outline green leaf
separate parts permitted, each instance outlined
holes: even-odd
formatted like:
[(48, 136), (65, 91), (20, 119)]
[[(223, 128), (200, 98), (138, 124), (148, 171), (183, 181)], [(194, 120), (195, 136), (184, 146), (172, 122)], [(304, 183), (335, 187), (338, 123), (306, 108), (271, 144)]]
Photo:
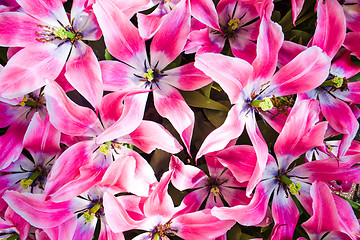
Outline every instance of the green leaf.
[(111, 55), (107, 49), (105, 49), (105, 59), (108, 60), (114, 60), (115, 58)]
[(227, 112), (214, 110), (208, 109), (204, 109), (204, 113), (209, 121), (213, 124), (216, 128), (222, 125), (224, 122), (227, 116)]
[(182, 91), (181, 93), (188, 105), (193, 107), (209, 109), (216, 110), (225, 111), (226, 113), (229, 109), (225, 106), (224, 105), (209, 98), (205, 96), (199, 92), (195, 91), (188, 92), (184, 92)]

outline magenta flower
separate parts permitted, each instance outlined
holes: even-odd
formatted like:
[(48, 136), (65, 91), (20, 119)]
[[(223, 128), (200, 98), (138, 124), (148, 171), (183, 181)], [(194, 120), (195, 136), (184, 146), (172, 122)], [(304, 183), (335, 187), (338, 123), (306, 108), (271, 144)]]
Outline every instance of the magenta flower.
[[(220, 150), (235, 141), (242, 133), (245, 125), (248, 134), (254, 146), (258, 159), (257, 165), (251, 178), (246, 192), (249, 194), (260, 179), (266, 164), (268, 152), (266, 143), (261, 134), (256, 122), (255, 113), (259, 113), (275, 130), (281, 131), (282, 126), (282, 122), (277, 122), (276, 115), (270, 114), (269, 110), (276, 109), (278, 113), (281, 113), (286, 105), (291, 104), (286, 97), (285, 101), (281, 101), (277, 97), (285, 96), (310, 90), (318, 86), (323, 82), (327, 75), (329, 70), (330, 60), (326, 54), (318, 47), (313, 47), (303, 52), (281, 69), (274, 74), (276, 68), (278, 52), (282, 44), (283, 38), (280, 27), (270, 20), (270, 15), (272, 9), (272, 5), (268, 5), (266, 14), (261, 18), (260, 31), (257, 42), (257, 56), (251, 65), (242, 59), (234, 58), (218, 54), (207, 53), (196, 56), (195, 66), (201, 70), (219, 84), (227, 94), (233, 106), (230, 110), (224, 123), (217, 129), (212, 132), (204, 141), (198, 153), (196, 159), (207, 153)], [(308, 81), (311, 77), (312, 81)]]
[[(152, 0), (150, 5), (152, 7), (158, 4), (154, 11), (147, 15), (140, 13), (137, 14), (140, 36), (145, 39), (149, 39), (153, 37), (155, 33), (159, 30), (165, 19), (165, 16), (170, 13), (173, 8), (181, 1), (179, 0), (173, 0), (169, 1), (165, 0)], [(191, 15), (198, 20), (203, 23), (215, 29), (220, 30), (220, 28), (217, 20), (217, 16), (215, 8), (213, 1), (209, 0), (190, 0), (191, 8)]]
[[(205, 209), (210, 209), (215, 206), (219, 207), (224, 206), (222, 198), (229, 206), (241, 205), (239, 204), (245, 205), (249, 203), (250, 199), (246, 197), (245, 190), (235, 189), (241, 187), (246, 187), (246, 179), (241, 183), (236, 180), (230, 171), (229, 171), (216, 160), (223, 155), (220, 151), (218, 154), (206, 155), (206, 160), (209, 172), (209, 176), (200, 169), (190, 165), (185, 165), (181, 160), (174, 156), (172, 156), (169, 168), (174, 171), (171, 180), (171, 181), (174, 186), (181, 191), (189, 189), (195, 189), (186, 195), (182, 202), (180, 208), (184, 208), (181, 212), (194, 212), (198, 210), (206, 199)], [(235, 154), (234, 152), (226, 154)], [(247, 176), (251, 176), (251, 174), (247, 174)]]
[[(120, 187), (122, 181), (128, 176), (126, 182), (132, 182), (135, 187), (126, 187), (137, 194), (144, 196), (148, 194), (150, 184), (156, 181), (152, 168), (139, 154), (132, 150), (128, 150), (123, 144), (135, 145), (148, 154), (156, 148), (172, 153), (180, 152), (182, 148), (175, 138), (159, 124), (149, 121), (142, 120), (137, 117), (138, 111), (134, 110), (133, 98), (126, 97), (139, 91), (131, 93), (121, 92), (113, 92), (105, 96), (99, 108), (101, 123), (95, 112), (88, 108), (77, 105), (68, 98), (63, 90), (53, 81), (49, 81), (45, 89), (45, 93), (50, 120), (57, 129), (72, 136), (84, 136), (89, 138), (77, 143), (68, 148), (57, 160), (50, 174), (45, 190), (46, 194), (54, 201), (62, 201), (70, 199), (87, 190), (103, 179), (106, 186), (112, 181), (119, 179)], [(122, 162), (129, 162), (129, 164), (121, 168), (125, 172), (116, 174), (116, 167), (111, 168), (116, 161), (116, 166), (123, 166)], [(113, 170), (111, 174), (106, 172), (109, 167)], [(101, 139), (108, 138), (107, 142)], [(125, 176), (124, 179), (118, 176)], [(132, 173), (133, 178), (129, 178)]]
[[(322, 208), (316, 207), (317, 201), (327, 201), (321, 196), (314, 197), (311, 193), (312, 183), (319, 181), (325, 182), (337, 179), (359, 182), (359, 167), (350, 167), (356, 163), (357, 156), (349, 156), (349, 159), (343, 163), (338, 163), (335, 158), (331, 158), (310, 162), (293, 167), (290, 164), (297, 158), (305, 152), (313, 147), (322, 145), (324, 134), (327, 126), (327, 122), (322, 122), (318, 123), (320, 110), (316, 100), (306, 100), (297, 103), (291, 112), (275, 144), (274, 149), (276, 159), (269, 155), (268, 161), (261, 181), (256, 187), (255, 193), (249, 205), (245, 206), (236, 206), (232, 208), (213, 208), (212, 214), (222, 219), (236, 219), (240, 224), (247, 225), (252, 225), (262, 219), (266, 213), (265, 209), (272, 194), (273, 198), (271, 205), (272, 213), (275, 223), (272, 233), (272, 239), (292, 239), (293, 232), (298, 221), (299, 213), (291, 195), (297, 198), (308, 213), (316, 219), (318, 211), (326, 211), (326, 206), (320, 204)], [(234, 162), (232, 157), (225, 159), (220, 159), (236, 177), (244, 177), (236, 172), (236, 166), (240, 163)], [(351, 222), (343, 224), (341, 231), (347, 232), (347, 224), (355, 224)], [(322, 221), (326, 222), (326, 216), (322, 215)], [(312, 203), (314, 206), (312, 211)]]
[(220, 53), (225, 45), (225, 41), (228, 40), (230, 44), (232, 52), (234, 56), (245, 60), (252, 63), (256, 56), (256, 45), (254, 42), (257, 38), (259, 30), (260, 19), (259, 14), (255, 6), (255, 5), (240, 1), (229, 1), (220, 1), (217, 6), (218, 22), (219, 20), (220, 29), (215, 29), (211, 26), (201, 25), (198, 23), (193, 26), (194, 30), (191, 31), (185, 50), (188, 53), (193, 52), (202, 53), (209, 52)]
[[(312, 46), (317, 46), (323, 49), (332, 60), (329, 72), (325, 82), (318, 87), (305, 93), (299, 94), (299, 97), (303, 99), (318, 99), (321, 107), (321, 112), (328, 122), (330, 127), (334, 129), (339, 134), (344, 134), (338, 153), (338, 157), (345, 154), (356, 134), (359, 127), (358, 121), (349, 104), (355, 104), (360, 103), (359, 92), (359, 82), (349, 82), (348, 79), (360, 72), (360, 67), (351, 62), (350, 56), (350, 52), (343, 49), (339, 50), (344, 42), (346, 30), (345, 18), (342, 7), (337, 1), (330, 0), (317, 6), (318, 18), (318, 24), (313, 38), (309, 45)], [(304, 46), (289, 42), (285, 42), (280, 53), (279, 61), (282, 66), (298, 54), (307, 48)], [(338, 34), (336, 38), (329, 37), (329, 32), (337, 32)], [(335, 13), (329, 15), (328, 12)]]
[(81, 94), (96, 108), (100, 103), (103, 92), (100, 68), (96, 57), (92, 49), (83, 42), (83, 40), (98, 40), (101, 36), (101, 32), (91, 8), (91, 1), (78, 0), (74, 2), (71, 12), (70, 21), (63, 7), (63, 3), (59, 0), (49, 1), (35, 1), (19, 0), (18, 2), (21, 7), (21, 11), (15, 12), (5, 12), (0, 14), (0, 44), (4, 46), (18, 46), (25, 47), (11, 58), (0, 75), (0, 95), (5, 98), (13, 98), (18, 97), (33, 91), (45, 85), (45, 79), (54, 80), (60, 73), (65, 65), (66, 71), (65, 75), (72, 86)]
[[(150, 59), (146, 56), (145, 40), (141, 38), (138, 31), (120, 10), (114, 5), (110, 3), (98, 2), (94, 5), (94, 10), (98, 18), (99, 23), (103, 31), (106, 44), (110, 53), (115, 57), (121, 61), (104, 61), (100, 62), (105, 89), (110, 91), (117, 90), (127, 91), (135, 89), (152, 89), (155, 107), (160, 115), (168, 119), (180, 135), (189, 153), (190, 143), (194, 125), (194, 114), (176, 88), (183, 90), (195, 90), (211, 82), (211, 79), (207, 77), (200, 71), (195, 68), (192, 63), (165, 71), (164, 68), (174, 60), (180, 54), (184, 47), (189, 30), (190, 24), (190, 11), (189, 0), (182, 0), (168, 15), (152, 40), (150, 48)], [(133, 97), (139, 106), (138, 111), (139, 116), (143, 114), (148, 94), (139, 94)], [(103, 137), (101, 141), (106, 141), (111, 140)]]
[[(153, 239), (170, 239), (166, 236), (171, 236), (176, 235), (184, 239), (190, 239), (209, 240), (224, 234), (235, 223), (232, 220), (222, 221), (211, 215), (209, 210), (204, 210), (196, 212), (184, 214), (179, 214), (179, 211), (175, 208), (171, 198), (167, 191), (167, 187), (172, 175), (173, 171), (164, 173), (160, 181), (155, 187), (148, 197), (144, 199), (135, 196), (128, 196), (128, 198), (120, 197), (116, 198), (109, 194), (104, 195), (105, 212), (110, 228), (115, 232), (120, 232), (132, 229), (141, 229), (147, 231), (134, 238), (138, 240)], [(110, 209), (105, 206), (112, 206)]]

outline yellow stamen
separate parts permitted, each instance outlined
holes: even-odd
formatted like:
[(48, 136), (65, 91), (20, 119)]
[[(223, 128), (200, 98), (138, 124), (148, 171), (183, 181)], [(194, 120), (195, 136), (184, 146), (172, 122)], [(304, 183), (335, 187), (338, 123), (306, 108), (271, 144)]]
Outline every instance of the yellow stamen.
[(264, 99), (260, 100), (253, 100), (251, 103), (251, 105), (258, 108), (259, 107), (262, 109), (260, 110), (266, 111), (272, 109), (274, 106), (270, 98), (266, 97)]
[(215, 186), (214, 188), (213, 186), (211, 190), (210, 191), (215, 195), (213, 196), (218, 196), (220, 192), (219, 188)]
[(109, 141), (105, 143), (100, 146), (99, 151), (100, 152), (104, 154), (104, 155), (108, 155), (110, 152), (111, 141)]
[(301, 191), (301, 185), (300, 183), (296, 183), (295, 185), (295, 183), (291, 183), (289, 186), (289, 190), (292, 195), (298, 194), (299, 192), (300, 189)]
[(86, 222), (89, 223), (90, 223), (93, 218), (94, 218), (95, 214), (101, 207), (101, 206), (99, 203), (95, 205), (89, 210), (89, 208), (83, 215), (85, 219)]
[(143, 75), (143, 79), (144, 77), (147, 81), (151, 82), (154, 78), (153, 74), (153, 70), (151, 69), (147, 69), (147, 73), (144, 73)]
[(231, 28), (233, 30), (237, 29), (238, 25), (240, 22), (240, 20), (238, 19), (231, 19), (228, 23), (228, 24)]
[(27, 189), (28, 187), (29, 186), (30, 186), (37, 177), (40, 176), (41, 173), (38, 171), (36, 171), (36, 172), (32, 174), (29, 178), (22, 179), (20, 182), (21, 185), (23, 189)]
[(343, 84), (343, 78), (339, 77), (336, 77), (331, 81), (335, 83), (335, 87), (337, 88), (340, 88)]

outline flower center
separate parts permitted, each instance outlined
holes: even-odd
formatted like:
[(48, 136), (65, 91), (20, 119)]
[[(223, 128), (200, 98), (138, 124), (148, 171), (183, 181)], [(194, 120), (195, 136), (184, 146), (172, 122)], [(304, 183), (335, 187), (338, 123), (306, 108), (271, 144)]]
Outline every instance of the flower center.
[(44, 190), (44, 178), (46, 178), (48, 171), (44, 168), (40, 166), (36, 166), (34, 170), (30, 171), (25, 170), (21, 168), (23, 172), (32, 172), (31, 176), (27, 178), (21, 179), (20, 182), (22, 189), (28, 189), (29, 185), (31, 188), (31, 193), (36, 185), (39, 189)]
[(344, 77), (345, 78), (339, 77), (337, 77), (330, 75), (327, 80), (322, 83), (321, 87), (324, 87), (331, 86), (331, 87), (330, 91), (334, 91), (338, 89), (340, 89), (341, 92), (350, 90), (349, 89), (348, 86), (349, 81)]
[(83, 217), (85, 218), (85, 222), (87, 223), (91, 223), (92, 219), (94, 219), (95, 216), (101, 208), (103, 206), (99, 203), (95, 204), (91, 209), (87, 209), (85, 213), (84, 211)]
[(278, 175), (275, 177), (278, 181), (279, 187), (283, 187), (283, 188), (285, 191), (287, 195), (289, 191), (292, 195), (300, 194), (299, 192), (301, 189), (301, 184), (299, 183), (295, 183), (287, 176), (287, 172), (280, 169), (278, 171)]
[(176, 235), (173, 233), (178, 231), (174, 229), (171, 229), (171, 221), (168, 221), (166, 224), (162, 225), (161, 224), (154, 227), (153, 231), (149, 232), (152, 240), (161, 240), (165, 237), (168, 236), (172, 236)]
[(42, 28), (41, 32), (36, 31), (36, 34), (40, 37), (35, 39), (38, 41), (41, 42), (48, 42), (56, 40), (62, 40), (69, 41), (73, 44), (78, 40), (82, 40), (82, 34), (74, 29), (72, 26), (64, 26), (60, 23), (62, 26), (57, 28), (39, 24), (38, 26)]

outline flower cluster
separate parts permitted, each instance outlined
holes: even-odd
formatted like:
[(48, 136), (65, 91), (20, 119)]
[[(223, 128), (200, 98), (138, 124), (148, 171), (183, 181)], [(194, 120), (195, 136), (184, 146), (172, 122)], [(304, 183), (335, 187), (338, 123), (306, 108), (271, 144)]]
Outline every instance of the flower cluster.
[(0, 44), (1, 48), (0, 89), (0, 238), (11, 240), (124, 239), (151, 240), (182, 239), (188, 240), (245, 239), (360, 239), (360, 204), (355, 190), (360, 182), (360, 143), (355, 140), (359, 129), (360, 67), (360, 2), (355, 0), (294, 0), (290, 1), (252, 0), (5, 0), (0, 2)]

